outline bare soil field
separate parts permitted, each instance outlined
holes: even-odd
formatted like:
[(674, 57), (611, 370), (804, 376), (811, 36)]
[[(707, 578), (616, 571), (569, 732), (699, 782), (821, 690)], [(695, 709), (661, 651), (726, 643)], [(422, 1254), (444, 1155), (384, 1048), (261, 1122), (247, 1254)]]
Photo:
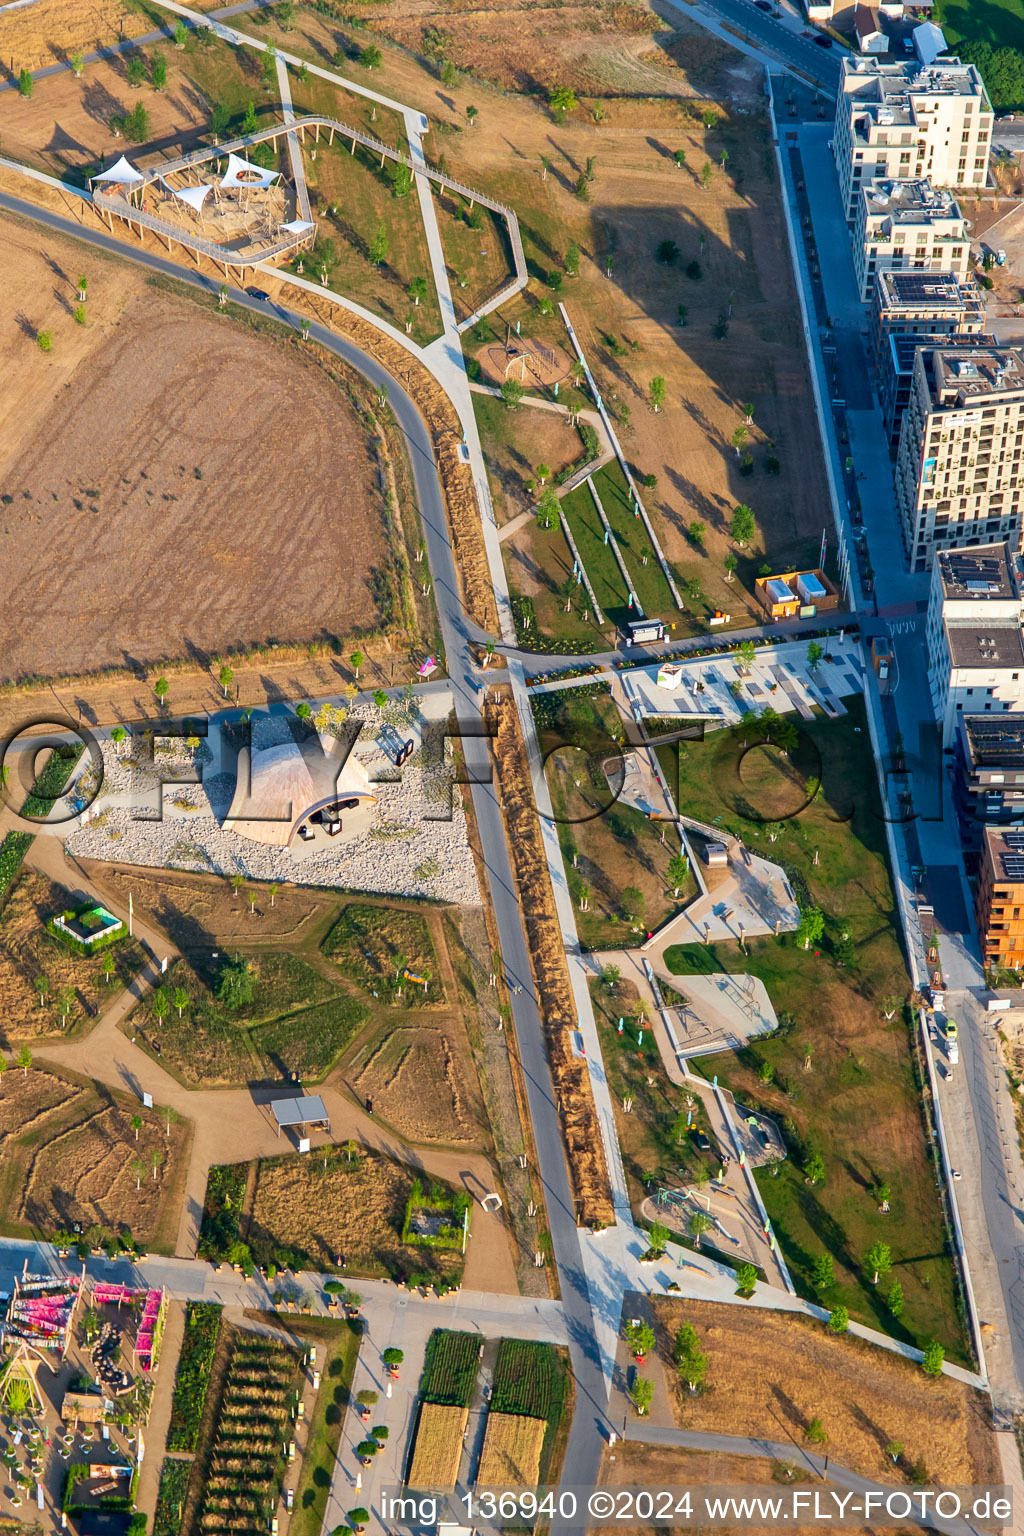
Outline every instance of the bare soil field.
[[(72, 1038), (82, 1033), (100, 1007), (141, 970), (145, 959), (139, 945), (130, 939), (103, 952), (112, 956), (117, 969), (108, 982), (101, 969), (101, 957), (80, 956), (45, 930), (45, 920), (67, 909), (68, 892), (34, 871), (24, 870), (4, 905), (0, 928), (0, 995), (3, 999), (0, 1038), (6, 1050), (12, 1044), (55, 1037)], [(66, 987), (74, 989), (75, 1000), (62, 1029), (59, 998)], [(47, 983), (41, 1003), (36, 982), (43, 977)]]
[[(315, 367), (222, 318), (147, 292), (132, 299), (102, 343), (65, 384), (50, 418), (15, 438), (0, 473), (5, 509), (0, 517), (9, 593), (0, 623), (0, 646), (9, 678), (135, 663), (253, 641), (310, 639), (377, 623), (372, 573), (389, 559), (373, 487), (374, 463), (370, 445), (340, 391)], [(287, 444), (279, 442), (281, 402), (290, 402)], [(337, 518), (336, 486), (345, 485), (349, 517)], [(38, 366), (27, 339), (23, 341), (28, 367)], [(281, 511), (301, 505), (302, 520)]]
[(461, 1257), (456, 1252), (400, 1242), (405, 1207), (414, 1179), (413, 1169), (363, 1149), (350, 1158), (342, 1148), (320, 1149), (310, 1157), (295, 1155), (260, 1161), (247, 1236), (254, 1258), (263, 1263), (281, 1245), (308, 1256), (311, 1268), (333, 1268), (339, 1254), (344, 1254), (350, 1266), (365, 1274), (406, 1272), (450, 1275), (461, 1268)]
[(47, 1234), (79, 1224), (85, 1229), (100, 1227), (106, 1232), (130, 1231), (138, 1241), (172, 1247), (191, 1128), (180, 1120), (168, 1129), (156, 1111), (143, 1111), (138, 1135), (129, 1123), (138, 1106), (95, 1085), (74, 1081), (51, 1069), (15, 1069), (5, 1076), (0, 1120), (4, 1133), (0, 1151), (0, 1185), (6, 1222)]
[(346, 1077), (362, 1097), (372, 1099), (375, 1110), (405, 1138), (414, 1142), (450, 1144), (478, 1144), (481, 1129), (475, 1115), (466, 1059), (452, 1038), (453, 1031), (430, 1017), (389, 1028), (385, 1025), (347, 1066)]
[[(753, 1457), (743, 1457), (716, 1451), (705, 1451), (621, 1441), (613, 1451), (605, 1451), (599, 1476), (601, 1487), (629, 1485), (651, 1489), (681, 1485), (697, 1490), (706, 1488), (722, 1493), (744, 1486), (764, 1487), (766, 1493), (780, 1492), (788, 1485), (821, 1484), (802, 1464), (795, 1448), (792, 1461), (779, 1462)], [(769, 1536), (821, 1536), (822, 1525), (804, 1526), (786, 1525), (781, 1527), (759, 1526), (758, 1530)], [(844, 1528), (845, 1536), (870, 1536), (868, 1528)], [(716, 1536), (739, 1536), (738, 1528), (716, 1527)], [(638, 1527), (643, 1536), (656, 1536), (655, 1529)], [(679, 1526), (680, 1536), (691, 1536), (691, 1528)], [(893, 1530), (893, 1536), (910, 1536), (907, 1532)]]
[(3, 22), (3, 52), (6, 62), (12, 61), (15, 72), (25, 68), (34, 71), (57, 62), (67, 62), (75, 51), (84, 54), (117, 41), (121, 37), (130, 38), (152, 29), (152, 23), (140, 9), (118, 0), (37, 0), (33, 5), (4, 14)]
[[(706, 1302), (665, 1300), (655, 1305), (656, 1330), (677, 1425), (692, 1430), (802, 1441), (812, 1419), (819, 1418), (828, 1435), (827, 1449), (841, 1465), (882, 1481), (904, 1481), (905, 1469), (923, 1456), (931, 1482), (952, 1486), (999, 1481), (998, 1462), (991, 1430), (991, 1409), (983, 1394), (946, 1376), (926, 1377), (919, 1365), (850, 1335), (835, 1337), (821, 1324), (794, 1314)], [(684, 1322), (693, 1324), (708, 1360), (705, 1389), (693, 1397), (672, 1366), (672, 1341)], [(894, 1466), (885, 1446), (901, 1441), (905, 1466)]]

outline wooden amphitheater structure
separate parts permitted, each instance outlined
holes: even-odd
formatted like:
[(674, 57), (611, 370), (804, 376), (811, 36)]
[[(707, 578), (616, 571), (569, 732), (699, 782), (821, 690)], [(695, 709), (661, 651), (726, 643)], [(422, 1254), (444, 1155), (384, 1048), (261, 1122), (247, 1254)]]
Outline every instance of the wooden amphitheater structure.
[(405, 165), (414, 174), (468, 199), (470, 208), (478, 203), (502, 217), (507, 231), (515, 274), (485, 305), (488, 312), (527, 284), (528, 275), (517, 217), (511, 208), (423, 163), (419, 165), (408, 156), (360, 130), (328, 116), (310, 115), (268, 126), (253, 133), (139, 171), (140, 180), (115, 192), (92, 184), (90, 200), (112, 233), (115, 219), (127, 224), (143, 244), (147, 230), (164, 243), (169, 253), (175, 244), (187, 250), (199, 267), (204, 258), (221, 270), (225, 278), (233, 276), (242, 281), (261, 264), (278, 262), (314, 244), (318, 227), (310, 212), (304, 180), (297, 177), (296, 198), (303, 217), (312, 227), (302, 232), (288, 232), (237, 251), (205, 238), (200, 232), (159, 217), (144, 208), (146, 188), (173, 175), (195, 172), (232, 154), (241, 155), (252, 146), (294, 134), (302, 144), (308, 135), (318, 144), (323, 133), (331, 145), (337, 136), (349, 142), (352, 155), (358, 143), (380, 158), (382, 168), (386, 160)]

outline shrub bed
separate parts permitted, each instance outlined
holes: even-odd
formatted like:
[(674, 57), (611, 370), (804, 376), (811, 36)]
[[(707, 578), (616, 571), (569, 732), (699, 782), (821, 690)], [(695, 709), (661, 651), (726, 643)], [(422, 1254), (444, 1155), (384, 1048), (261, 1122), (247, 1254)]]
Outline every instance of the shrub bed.
[(187, 1307), (183, 1342), (177, 1369), (166, 1448), (172, 1451), (195, 1451), (206, 1400), (209, 1379), (220, 1331), (222, 1309), (218, 1304), (192, 1302)]
[(428, 1340), (420, 1389), (421, 1398), (426, 1402), (465, 1407), (470, 1404), (479, 1364), (481, 1340), (475, 1333), (436, 1329)]
[(189, 1460), (181, 1460), (168, 1457), (162, 1463), (153, 1528), (153, 1536), (179, 1536), (193, 1463)]

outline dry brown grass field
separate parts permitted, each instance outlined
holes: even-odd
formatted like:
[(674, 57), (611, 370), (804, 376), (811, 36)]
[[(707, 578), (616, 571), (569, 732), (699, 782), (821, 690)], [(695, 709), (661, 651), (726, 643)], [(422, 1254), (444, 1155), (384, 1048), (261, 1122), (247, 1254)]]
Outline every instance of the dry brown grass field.
[[(4, 1046), (48, 1037), (65, 1038), (87, 1028), (96, 1010), (117, 995), (118, 988), (127, 984), (142, 967), (144, 958), (137, 943), (127, 940), (104, 952), (113, 957), (117, 971), (108, 981), (101, 970), (101, 957), (80, 956), (44, 929), (46, 920), (67, 908), (69, 893), (40, 874), (25, 869), (5, 901), (0, 929), (0, 996), (3, 1000), (0, 1039)], [(62, 991), (70, 986), (76, 997), (63, 1025), (59, 1003)], [(47, 982), (41, 1003), (36, 984), (40, 977)]]
[(423, 1017), (389, 1028), (386, 1023), (347, 1067), (344, 1075), (363, 1098), (369, 1098), (402, 1137), (415, 1142), (478, 1143), (481, 1128), (474, 1112), (473, 1090), (467, 1062), (451, 1029), (438, 1026), (434, 1017)]
[(5, 14), (2, 29), (2, 50), (5, 64), (12, 63), (15, 73), (25, 68), (35, 71), (57, 62), (67, 62), (74, 52), (86, 53), (124, 38), (131, 38), (151, 29), (152, 23), (140, 9), (118, 0), (37, 0), (28, 7)]
[[(672, 1300), (659, 1303), (654, 1313), (676, 1424), (691, 1430), (804, 1442), (805, 1431), (815, 1417), (825, 1426), (828, 1453), (844, 1466), (881, 1481), (904, 1481), (905, 1469), (922, 1456), (932, 1482), (952, 1486), (999, 1481), (998, 1461), (991, 1431), (991, 1407), (981, 1393), (947, 1376), (931, 1378), (915, 1363), (849, 1335), (833, 1337), (823, 1325), (800, 1316), (732, 1305)], [(694, 1397), (680, 1381), (671, 1363), (672, 1340), (683, 1322), (693, 1324), (708, 1360), (705, 1390)], [(885, 1446), (900, 1441), (906, 1467), (895, 1467)]]
[[(23, 332), (14, 370), (32, 380), (52, 369), (49, 413), (18, 421), (0, 469), (2, 547), (10, 590), (0, 621), (0, 649), (7, 678), (139, 663), (252, 642), (303, 640), (375, 626), (379, 617), (370, 574), (388, 562), (369, 442), (344, 395), (314, 364), (233, 322), (148, 290), (133, 296), (68, 377), (60, 352), (69, 334), (93, 331), (92, 308), (85, 328), (67, 316), (54, 327), (53, 352), (43, 354)], [(116, 272), (84, 259), (84, 269), (116, 283)], [(74, 273), (57, 278), (64, 299), (70, 299)], [(338, 517), (338, 485), (343, 485), (349, 516)], [(279, 431), (283, 407), (289, 423), (286, 439)]]
[(407, 1482), (410, 1487), (449, 1489), (454, 1487), (457, 1478), (463, 1445), (463, 1437), (468, 1419), (468, 1408), (430, 1403), (421, 1403), (414, 1447), (408, 1470)]
[(476, 1485), (481, 1488), (533, 1487), (538, 1483), (540, 1454), (547, 1426), (546, 1419), (490, 1411), (488, 1415), (483, 1444), (476, 1476)]
[(137, 1105), (97, 1085), (76, 1081), (47, 1068), (11, 1068), (5, 1076), (0, 1102), (3, 1137), (0, 1149), (0, 1190), (6, 1223), (48, 1234), (79, 1222), (85, 1230), (96, 1225), (113, 1232), (129, 1229), (138, 1240), (171, 1250), (177, 1225), (181, 1183), (192, 1129), (183, 1121), (172, 1124), (169, 1135), (162, 1119), (155, 1111), (143, 1111), (137, 1137), (130, 1122)]

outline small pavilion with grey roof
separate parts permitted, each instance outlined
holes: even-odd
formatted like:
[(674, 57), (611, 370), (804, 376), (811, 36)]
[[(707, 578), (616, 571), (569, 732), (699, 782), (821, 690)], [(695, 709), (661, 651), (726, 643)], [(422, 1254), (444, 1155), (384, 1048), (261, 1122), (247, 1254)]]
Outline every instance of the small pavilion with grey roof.
[(328, 1113), (321, 1097), (317, 1095), (295, 1097), (283, 1097), (270, 1102), (280, 1136), (282, 1129), (299, 1128), (303, 1130), (310, 1126), (323, 1125), (329, 1133), (330, 1125)]

